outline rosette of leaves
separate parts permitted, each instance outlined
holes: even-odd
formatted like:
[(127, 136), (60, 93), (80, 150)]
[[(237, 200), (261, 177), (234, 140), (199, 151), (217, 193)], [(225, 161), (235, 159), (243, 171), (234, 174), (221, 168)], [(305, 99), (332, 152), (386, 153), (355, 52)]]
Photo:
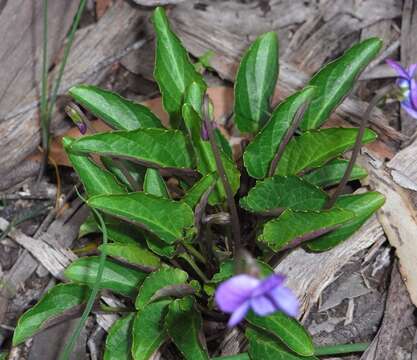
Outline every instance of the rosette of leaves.
[[(325, 251), (350, 238), (384, 202), (383, 196), (375, 191), (339, 196), (332, 207), (328, 208), (329, 193), (341, 180), (349, 163), (342, 155), (354, 147), (359, 131), (355, 128), (321, 127), (340, 103), (351, 91), (359, 75), (380, 50), (382, 41), (373, 37), (355, 45), (338, 58), (321, 69), (306, 86), (277, 104), (271, 102), (278, 76), (278, 38), (273, 32), (259, 36), (243, 55), (235, 80), (234, 123), (237, 129), (250, 140), (243, 152), (243, 161), (235, 161), (225, 136), (217, 128), (210, 132), (212, 107), (205, 97), (207, 87), (201, 74), (197, 72), (179, 38), (172, 32), (163, 8), (156, 8), (153, 17), (156, 39), (156, 61), (154, 74), (162, 95), (163, 105), (170, 118), (170, 127), (165, 127), (154, 113), (144, 106), (92, 85), (78, 85), (69, 90), (70, 96), (85, 109), (111, 126), (113, 131), (64, 140), (65, 150), (84, 187), (87, 205), (103, 214), (110, 243), (98, 248), (107, 255), (100, 287), (126, 300), (126, 307), (107, 335), (104, 358), (145, 360), (164, 349), (184, 359), (209, 359), (222, 337), (205, 338), (202, 325), (206, 319), (221, 321), (222, 314), (216, 312), (212, 297), (217, 284), (232, 276), (236, 270), (233, 258), (240, 248), (251, 249), (255, 262), (245, 266), (256, 267), (264, 277), (273, 271), (268, 262), (277, 252), (303, 246), (310, 251)], [(41, 330), (81, 311), (95, 281), (99, 266), (98, 257), (83, 257), (73, 262), (65, 272), (69, 283), (52, 288), (41, 300), (21, 317), (17, 325), (13, 341), (17, 345)], [(309, 335), (297, 321), (279, 313), (262, 318), (252, 314), (247, 319), (248, 352), (238, 355), (235, 359), (314, 359), (314, 347)], [(96, 218), (92, 215), (81, 228), (82, 235), (100, 231)], [(357, 180), (366, 176), (366, 171), (355, 164), (349, 180)], [(361, 140), (365, 144), (376, 140), (376, 134), (367, 128)], [(245, 219), (243, 226), (231, 229), (231, 222), (239, 223), (239, 218)]]

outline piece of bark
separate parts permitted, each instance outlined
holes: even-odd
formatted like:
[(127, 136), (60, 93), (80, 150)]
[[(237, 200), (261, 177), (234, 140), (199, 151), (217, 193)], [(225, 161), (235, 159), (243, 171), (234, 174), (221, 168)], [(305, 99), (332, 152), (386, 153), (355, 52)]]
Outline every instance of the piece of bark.
[[(43, 27), (42, 0), (27, 1), (23, 0), (5, 1), (4, 7), (0, 12), (0, 31), (2, 38), (0, 45), (0, 56), (2, 67), (0, 74), (0, 122), (12, 111), (21, 104), (27, 93), (34, 89), (39, 94), (38, 86), (40, 79), (42, 63), (42, 35)], [(48, 60), (49, 66), (60, 49), (71, 25), (78, 6), (76, 1), (57, 0), (49, 2), (48, 10)]]
[(392, 270), (390, 287), (388, 293), (383, 321), (377, 335), (366, 352), (362, 355), (361, 360), (379, 360), (394, 359), (398, 353), (399, 344), (404, 332), (414, 323), (414, 318), (413, 313), (415, 308), (411, 301), (407, 290), (396, 262), (395, 262)]
[[(70, 53), (60, 89), (59, 94), (65, 93), (72, 85), (83, 82), (96, 83), (101, 81), (111, 65), (115, 55), (121, 53), (125, 55), (125, 51), (135, 49), (130, 47), (142, 39), (141, 33), (147, 13), (141, 10), (136, 9), (124, 1), (119, 1), (110, 8), (97, 24), (77, 31), (76, 37)], [(7, 173), (36, 149), (40, 140), (37, 103), (38, 99), (38, 91), (33, 90), (24, 92), (26, 96), (12, 112), (8, 114), (6, 120), (0, 122), (0, 133), (2, 140), (0, 147), (0, 175)]]
[(373, 188), (381, 192), (386, 198), (386, 202), (379, 213), (379, 219), (390, 243), (396, 250), (396, 254), (399, 259), (401, 272), (413, 303), (417, 305), (417, 275), (416, 271), (417, 257), (417, 249), (415, 245), (415, 240), (417, 232), (417, 214), (416, 209), (409, 191), (397, 185), (390, 176), (384, 169), (373, 169), (370, 174), (370, 183)]
[[(403, 5), (401, 28), (401, 62), (403, 66), (408, 66), (417, 62), (417, 50), (415, 36), (417, 29), (417, 3), (413, 0), (404, 0)], [(402, 131), (407, 135), (411, 136), (417, 130), (417, 124), (415, 119), (414, 119), (403, 110), (401, 110), (401, 123)]]

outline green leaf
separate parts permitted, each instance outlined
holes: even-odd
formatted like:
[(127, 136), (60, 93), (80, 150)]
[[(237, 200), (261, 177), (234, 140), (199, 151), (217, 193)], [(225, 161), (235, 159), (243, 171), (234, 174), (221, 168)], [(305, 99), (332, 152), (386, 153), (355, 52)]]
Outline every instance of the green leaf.
[[(127, 187), (130, 191), (134, 191), (129, 181), (118, 165), (112, 159), (108, 157), (102, 156), (100, 159), (106, 169), (114, 175), (120, 183)], [(122, 163), (133, 179), (135, 183), (139, 184), (139, 185), (143, 184), (146, 168), (127, 160), (119, 159), (117, 160)]]
[(192, 210), (186, 203), (177, 202), (140, 192), (123, 195), (113, 195), (97, 196), (93, 197), (88, 200), (88, 205), (109, 214), (133, 223), (137, 223), (151, 232), (167, 243), (172, 244), (177, 240), (185, 238), (192, 231), (194, 220), (194, 215)]
[(165, 257), (171, 259), (176, 253), (176, 245), (170, 245), (160, 240), (155, 236), (152, 236), (154, 235), (148, 233), (145, 237), (146, 242), (149, 249), (156, 254), (162, 257)]
[(168, 267), (164, 267), (148, 275), (139, 290), (139, 293), (136, 299), (135, 303), (136, 309), (141, 310), (149, 303), (157, 291), (168, 286), (179, 284), (185, 284), (188, 278), (188, 274), (180, 269)]
[(251, 189), (246, 197), (241, 198), (240, 205), (245, 209), (252, 212), (266, 212), (273, 210), (289, 208), (295, 210), (318, 210), (322, 209), (327, 198), (327, 194), (317, 187), (298, 177), (294, 176), (275, 176), (261, 181), (257, 181), (256, 185)]
[(336, 229), (339, 226), (354, 218), (354, 214), (350, 211), (334, 208), (329, 210), (317, 211), (295, 211), (288, 209), (283, 212), (278, 218), (268, 221), (264, 226), (262, 233), (257, 239), (276, 251), (282, 250), (289, 247), (293, 247), (305, 241), (309, 240)]
[(274, 92), (278, 74), (278, 39), (275, 32), (268, 32), (258, 37), (244, 54), (240, 63), (235, 82), (234, 95), (235, 100), (234, 105), (235, 121), (237, 126), (241, 132), (249, 132), (253, 133), (257, 131), (259, 127), (263, 125), (269, 117), (270, 107), (269, 101)]
[[(224, 281), (230, 278), (236, 274), (235, 264), (234, 260), (229, 259), (221, 263), (220, 267), (219, 272), (213, 275), (212, 280), (211, 278), (210, 283), (219, 283)], [(265, 277), (272, 274), (274, 272), (272, 268), (266, 263), (256, 259), (256, 263), (259, 269), (261, 277)]]
[[(328, 128), (325, 129), (310, 131), (292, 139), (287, 146), (281, 159), (278, 165), (276, 174), (281, 175), (295, 175), (307, 169), (320, 167), (330, 160), (342, 154), (353, 147), (358, 133), (358, 129), (352, 128)], [(374, 141), (376, 138), (376, 134), (367, 128), (362, 140), (364, 144)]]
[(166, 315), (165, 322), (166, 328), (170, 337), (174, 343), (186, 360), (208, 360), (209, 358), (207, 353), (200, 342), (199, 338), (199, 334), (202, 324), (202, 319), (200, 313), (195, 308), (194, 304), (195, 300), (191, 297), (185, 297), (185, 298), (174, 300), (169, 306), (168, 314)]
[(50, 289), (39, 301), (39, 302), (23, 314), (19, 319), (13, 335), (13, 346), (16, 346), (45, 328), (61, 322), (57, 317), (64, 315), (77, 314), (89, 297), (90, 291), (88, 287), (76, 284), (59, 284)]
[(290, 352), (281, 344), (276, 340), (264, 333), (253, 329), (248, 328), (246, 331), (246, 336), (249, 341), (249, 352), (251, 360), (303, 360), (301, 359), (310, 360), (318, 360), (315, 356), (303, 355), (300, 356), (296, 354)]
[(164, 300), (149, 304), (141, 311), (136, 314), (133, 327), (133, 339), (132, 352), (134, 360), (148, 360), (168, 338), (167, 332), (163, 326), (163, 321), (168, 305), (171, 301)]
[(124, 98), (113, 92), (105, 90), (93, 85), (82, 84), (74, 86), (69, 90), (69, 94), (79, 103), (93, 114), (104, 121), (110, 126), (119, 130), (133, 130), (141, 128), (163, 128), (159, 119), (145, 106)]
[(104, 356), (104, 360), (131, 360), (131, 345), (132, 341), (131, 339), (132, 329), (134, 314), (130, 314), (117, 320), (111, 327), (107, 336), (106, 340)]
[[(303, 176), (303, 178), (312, 184), (322, 187), (328, 187), (339, 183), (342, 179), (348, 165), (349, 161), (344, 159), (335, 159), (321, 167)], [(351, 174), (349, 180), (356, 180), (361, 179), (367, 176), (367, 171), (363, 168), (355, 164)]]
[(130, 131), (117, 131), (106, 133), (101, 133), (82, 137), (76, 140), (69, 146), (69, 150), (74, 153), (95, 153), (106, 156), (112, 156), (126, 158), (139, 163), (143, 165), (166, 168), (170, 168), (189, 169), (193, 167), (193, 162), (188, 152), (187, 141), (184, 135), (179, 130), (149, 129), (139, 129)]
[[(138, 270), (132, 269), (117, 263), (110, 260), (106, 260), (100, 285), (100, 289), (108, 289), (119, 294), (129, 296), (134, 296), (138, 288), (147, 275), (146, 273)], [(96, 277), (99, 265), (99, 257), (96, 256), (92, 257), (84, 257), (74, 261), (64, 272), (65, 277), (70, 280), (79, 283), (85, 284), (89, 286), (93, 286), (96, 280)]]
[(69, 150), (74, 141), (74, 140), (67, 137), (64, 137), (62, 141), (67, 154), (70, 161), (81, 180), (88, 195), (91, 196), (102, 194), (120, 193), (124, 193), (127, 191), (110, 172), (100, 167), (93, 161), (86, 156), (74, 154)]
[(351, 236), (384, 204), (385, 200), (384, 196), (377, 192), (368, 192), (363, 194), (351, 195), (345, 195), (338, 198), (335, 204), (336, 207), (353, 212), (355, 216), (352, 220), (330, 233), (321, 236), (306, 244), (306, 246), (309, 250), (316, 251), (323, 251), (328, 250), (334, 247)]
[[(189, 132), (196, 155), (197, 161), (197, 170), (203, 175), (214, 172), (217, 172), (217, 169), (214, 155), (209, 141), (203, 140), (200, 135), (201, 131), (201, 119), (190, 104), (184, 104), (183, 109), (183, 117), (187, 128)], [(226, 154), (221, 151), (221, 159), (227, 176), (232, 188), (234, 194), (240, 186), (240, 174), (235, 164)], [(209, 200), (210, 205), (215, 205), (227, 198), (222, 184), (221, 179), (218, 179), (216, 186), (216, 190), (210, 195)]]
[(166, 198), (170, 198), (168, 190), (163, 178), (157, 169), (148, 168), (146, 171), (143, 188), (144, 192), (160, 197)]
[(6, 360), (8, 359), (8, 355), (10, 355), (6, 352), (1, 352), (0, 355), (0, 360)]
[(184, 196), (181, 201), (185, 203), (193, 209), (199, 202), (204, 193), (212, 186), (213, 186), (218, 177), (216, 173), (212, 172), (214, 173), (209, 173), (205, 175), (193, 185), (191, 189), (188, 190)]
[(314, 348), (312, 340), (310, 336), (301, 324), (296, 320), (288, 316), (281, 312), (277, 312), (272, 315), (264, 317), (257, 316), (251, 311), (246, 318), (248, 322), (278, 338), (280, 340), (290, 349), (301, 356), (310, 356), (314, 354)]
[(302, 105), (311, 100), (315, 93), (315, 88), (310, 86), (305, 88), (301, 91), (295, 93), (286, 99), (277, 106), (273, 112), (269, 121), (248, 145), (245, 150), (243, 157), (245, 166), (250, 176), (259, 179), (265, 178), (269, 172), (270, 165), (278, 150), (279, 146), (293, 122), (298, 111)]
[(159, 257), (158, 257), (148, 250), (144, 248), (138, 244), (126, 243), (128, 244), (107, 244), (99, 246), (99, 250), (109, 256), (115, 258), (115, 259), (132, 265), (144, 271), (148, 272), (156, 270), (161, 264)]
[(223, 356), (219, 357), (211, 358), (213, 360), (250, 360), (248, 353), (242, 353), (240, 354), (227, 356)]
[(177, 36), (171, 30), (163, 8), (159, 7), (155, 9), (153, 16), (153, 22), (156, 34), (156, 59), (154, 71), (154, 76), (159, 86), (165, 110), (169, 113), (172, 127), (177, 127), (181, 113), (181, 109), (183, 102), (185, 91), (192, 82), (196, 82), (204, 90), (206, 86), (201, 75), (195, 69), (191, 63), (187, 53)]
[(323, 68), (310, 80), (309, 85), (317, 86), (317, 92), (309, 108), (305, 114), (300, 127), (303, 131), (317, 128), (325, 122), (329, 117), (331, 113), (351, 91), (359, 75), (376, 56), (379, 52), (382, 46), (382, 39), (374, 38), (369, 38), (347, 50), (342, 56), (328, 64)]

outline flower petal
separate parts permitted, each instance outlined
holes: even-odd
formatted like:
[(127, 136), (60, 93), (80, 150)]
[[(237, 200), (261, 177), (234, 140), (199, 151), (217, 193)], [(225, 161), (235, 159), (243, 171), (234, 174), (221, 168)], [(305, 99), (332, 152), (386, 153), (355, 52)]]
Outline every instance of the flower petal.
[(297, 298), (290, 289), (284, 286), (276, 288), (270, 292), (270, 296), (274, 299), (276, 304), (281, 311), (290, 316), (294, 317), (298, 317), (299, 313), (299, 302)]
[(417, 83), (415, 79), (411, 79), (410, 84), (410, 92), (409, 96), (410, 98), (410, 102), (414, 110), (417, 110)]
[(261, 281), (260, 285), (256, 288), (252, 294), (253, 297), (259, 296), (264, 294), (270, 291), (276, 287), (282, 285), (285, 280), (285, 276), (280, 274), (272, 274), (266, 278)]
[(258, 286), (260, 282), (257, 278), (247, 275), (242, 274), (235, 276), (224, 282), (217, 288), (215, 295), (215, 300), (218, 306), (223, 312), (230, 313), (235, 312), (245, 301), (249, 299), (253, 290)]
[(228, 327), (233, 327), (243, 320), (246, 315), (248, 311), (250, 306), (249, 301), (247, 301), (242, 304), (234, 311), (229, 319), (228, 323)]
[(266, 296), (258, 296), (253, 298), (252, 298), (250, 302), (252, 308), (255, 313), (260, 316), (265, 316), (273, 313), (279, 310), (275, 303), (274, 299), (270, 297)]
[(410, 78), (413, 78), (416, 73), (417, 67), (417, 63), (413, 64), (412, 64), (408, 67), (407, 71)]
[(387, 59), (386, 62), (389, 66), (395, 70), (398, 76), (402, 78), (409, 79), (409, 75), (408, 73), (401, 64), (391, 59)]

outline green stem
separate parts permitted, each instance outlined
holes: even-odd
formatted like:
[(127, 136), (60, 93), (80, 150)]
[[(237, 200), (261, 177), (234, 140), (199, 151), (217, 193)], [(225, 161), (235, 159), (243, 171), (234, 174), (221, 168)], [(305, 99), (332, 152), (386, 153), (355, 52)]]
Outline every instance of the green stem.
[[(86, 4), (86, 0), (80, 0), (78, 9), (68, 36), (68, 41), (64, 49), (63, 58), (58, 71), (58, 75), (53, 88), (51, 99), (48, 106), (47, 106), (46, 92), (44, 100), (45, 114), (43, 118), (41, 115), (42, 139), (42, 145), (44, 154), (40, 170), (38, 175), (37, 182), (39, 182), (43, 176), (46, 166), (48, 157), (49, 145), (49, 138), (50, 120), (58, 94), (64, 71), (74, 39), (75, 33), (79, 25), (82, 14)], [(43, 41), (44, 45), (43, 64), (42, 89), (42, 97), (45, 90), (46, 91), (47, 73), (48, 68), (46, 55), (47, 47), (47, 11), (48, 1), (44, 0), (44, 36)], [(41, 100), (41, 110), (42, 108), (42, 98)]]
[(100, 306), (97, 312), (112, 313), (128, 313), (135, 312), (135, 310), (133, 309), (128, 308), (124, 307), (113, 307), (102, 304), (100, 304)]
[[(100, 289), (100, 285), (102, 277), (104, 271), (104, 267), (106, 258), (106, 254), (102, 252), (99, 259), (99, 266), (94, 284), (89, 298), (86, 305), (85, 309), (79, 322), (74, 332), (69, 341), (66, 345), (62, 356), (58, 359), (63, 360), (69, 360), (71, 353), (80, 334), (83, 328), (94, 305), (95, 300), (98, 294)], [(98, 211), (92, 208), (91, 209), (94, 213), (99, 221), (101, 230), (103, 234), (103, 245), (107, 244), (108, 238), (107, 233), (107, 229), (104, 221), (102, 217)]]
[(353, 353), (359, 352), (363, 352), (368, 348), (370, 344), (368, 343), (355, 343), (353, 344), (345, 344), (335, 345), (316, 347), (315, 349), (315, 353), (314, 355), (318, 356), (335, 355)]
[(196, 273), (201, 279), (204, 283), (208, 283), (209, 281), (209, 280), (200, 268), (198, 267), (193, 258), (186, 253), (182, 253), (184, 254), (178, 255), (186, 261), (188, 262), (188, 263), (193, 269)]
[(181, 243), (186, 250), (193, 256), (202, 263), (206, 265), (207, 265), (207, 261), (203, 255), (194, 247), (190, 244), (186, 243), (186, 241), (182, 241)]

